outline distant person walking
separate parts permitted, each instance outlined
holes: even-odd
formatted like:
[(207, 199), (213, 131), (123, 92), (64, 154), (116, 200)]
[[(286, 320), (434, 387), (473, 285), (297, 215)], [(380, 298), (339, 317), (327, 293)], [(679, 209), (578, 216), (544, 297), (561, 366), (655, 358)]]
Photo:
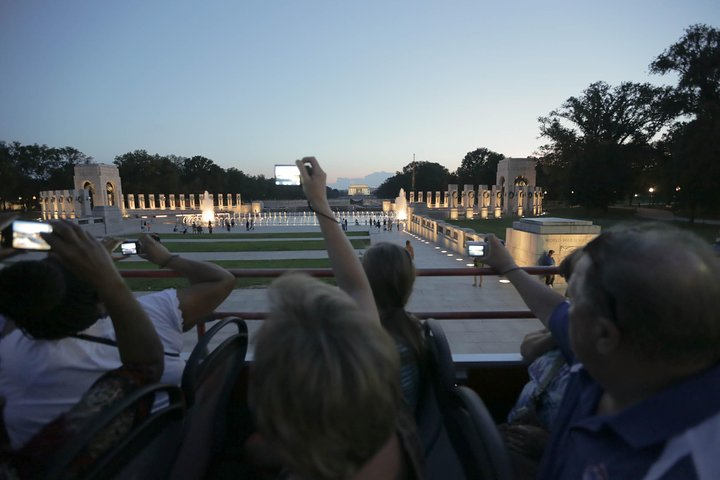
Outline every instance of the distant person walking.
[[(540, 266), (555, 266), (555, 259), (553, 258), (554, 250), (548, 250), (547, 254), (543, 254), (540, 258), (539, 263)], [(555, 275), (545, 275), (544, 279), (547, 286), (554, 287), (554, 281)]]
[(414, 260), (414, 249), (409, 240), (406, 240), (405, 245), (405, 250), (409, 253), (410, 257), (410, 258)]
[[(478, 287), (482, 287), (483, 276), (481, 275), (475, 275), (474, 277), (474, 281), (473, 286)], [(485, 264), (481, 261), (480, 257), (474, 257), (473, 262), (474, 269), (475, 268), (480, 268), (485, 267)]]

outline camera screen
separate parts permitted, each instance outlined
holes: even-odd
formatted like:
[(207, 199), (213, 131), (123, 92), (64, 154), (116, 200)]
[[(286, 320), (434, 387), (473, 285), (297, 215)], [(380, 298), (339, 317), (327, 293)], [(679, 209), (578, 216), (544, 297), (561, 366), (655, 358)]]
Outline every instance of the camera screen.
[(275, 165), (275, 181), (276, 185), (300, 185), (300, 174), (296, 165)]
[(133, 241), (134, 242), (123, 242), (121, 245), (121, 253), (124, 255), (130, 255), (137, 254), (137, 243)]
[(476, 243), (474, 244), (468, 244), (468, 255), (470, 256), (477, 257), (481, 257), (485, 255), (486, 244), (482, 243)]
[(40, 232), (48, 233), (52, 232), (52, 228), (51, 224), (29, 221), (14, 221), (12, 224), (12, 248), (26, 250), (50, 250), (50, 245), (40, 236)]

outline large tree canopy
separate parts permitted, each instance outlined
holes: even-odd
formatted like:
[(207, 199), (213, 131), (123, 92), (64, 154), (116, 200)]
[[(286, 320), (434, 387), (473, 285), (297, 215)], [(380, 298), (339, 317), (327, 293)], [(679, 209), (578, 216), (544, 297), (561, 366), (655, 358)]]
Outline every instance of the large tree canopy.
[(486, 148), (479, 148), (471, 152), (468, 152), (462, 161), (455, 174), (458, 179), (458, 184), (485, 185), (494, 185), (497, 177), (497, 166), (500, 160), (505, 159), (504, 155), (490, 150)]
[(655, 59), (650, 66), (650, 71), (661, 74), (675, 72), (679, 74), (677, 91), (683, 102), (677, 112), (685, 114), (669, 131), (662, 142), (666, 154), (663, 174), (665, 189), (673, 194), (689, 212), (690, 220), (694, 221), (699, 207), (720, 207), (720, 195), (717, 188), (720, 175), (720, 31), (705, 25), (694, 25), (686, 29), (684, 36)]
[(700, 115), (704, 112), (718, 114), (717, 109), (720, 102), (720, 31), (707, 25), (697, 24), (687, 28), (683, 37), (677, 42), (669, 47), (650, 64), (650, 72), (661, 74), (674, 72), (679, 74), (677, 89), (685, 97), (684, 113)]
[(401, 187), (407, 192), (411, 191), (413, 187), (413, 176), (415, 191), (443, 191), (447, 190), (448, 183), (450, 183), (451, 175), (447, 168), (438, 163), (425, 161), (414, 161), (405, 166), (401, 172), (397, 172), (394, 176), (387, 179), (377, 188), (376, 195), (381, 198), (395, 198), (398, 194)]
[(0, 141), (0, 209), (9, 208), (10, 203), (22, 203), (26, 209), (36, 209), (38, 204), (36, 197), (40, 191), (68, 189), (73, 187), (74, 165), (92, 160), (91, 158), (74, 148), (70, 147), (55, 148), (37, 144), (23, 145), (18, 142), (8, 143)]
[(573, 203), (592, 208), (604, 208), (628, 194), (642, 172), (653, 167), (655, 160), (654, 152), (649, 147), (650, 142), (669, 121), (672, 115), (666, 107), (673, 97), (672, 89), (626, 82), (614, 88), (605, 82), (592, 83), (579, 97), (571, 97), (558, 109), (551, 111), (548, 116), (539, 118), (541, 135), (551, 142), (541, 148), (544, 154), (541, 160), (543, 164), (552, 167), (563, 175), (565, 189), (561, 196)]

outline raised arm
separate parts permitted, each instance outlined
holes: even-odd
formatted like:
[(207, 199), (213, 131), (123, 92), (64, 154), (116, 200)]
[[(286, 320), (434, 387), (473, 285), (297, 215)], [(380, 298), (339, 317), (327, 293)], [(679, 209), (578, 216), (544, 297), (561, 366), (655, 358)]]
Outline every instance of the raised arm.
[(76, 276), (90, 283), (97, 291), (112, 321), (116, 336), (117, 345), (121, 360), (125, 364), (144, 367), (149, 371), (153, 381), (159, 381), (164, 365), (163, 348), (157, 333), (147, 315), (121, 277), (104, 245), (75, 224), (65, 221), (53, 221), (53, 233), (41, 234), (51, 247), (50, 256), (55, 258)]
[(558, 305), (564, 301), (564, 297), (518, 267), (511, 255), (498, 239), (490, 233), (485, 240), (489, 243), (489, 255), (482, 261), (510, 280), (528, 307), (546, 327), (553, 312)]
[(163, 268), (169, 268), (189, 280), (190, 286), (178, 289), (177, 294), (183, 317), (183, 330), (187, 331), (194, 327), (198, 322), (208, 317), (228, 296), (232, 291), (236, 282), (235, 277), (227, 270), (213, 263), (188, 259), (169, 252), (167, 248), (147, 234), (142, 234), (139, 239), (142, 251), (141, 256)]
[[(339, 287), (353, 298), (361, 308), (369, 313), (379, 323), (379, 317), (371, 288), (356, 252), (340, 225), (335, 219), (326, 196), (326, 174), (314, 157), (307, 157), (296, 161), (302, 181), (302, 186), (311, 207), (315, 211), (324, 239), (335, 278)], [(306, 168), (306, 163), (311, 167), (311, 175)]]

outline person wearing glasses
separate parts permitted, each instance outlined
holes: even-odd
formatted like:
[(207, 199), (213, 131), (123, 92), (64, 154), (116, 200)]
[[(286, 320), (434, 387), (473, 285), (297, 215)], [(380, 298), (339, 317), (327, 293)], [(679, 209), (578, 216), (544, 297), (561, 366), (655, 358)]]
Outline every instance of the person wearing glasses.
[(540, 467), (540, 479), (615, 478), (673, 479), (720, 478), (720, 460), (717, 454), (717, 433), (720, 428), (720, 263), (708, 243), (688, 232), (656, 226), (605, 232), (588, 243), (576, 258), (566, 300), (520, 269), (508, 252), (495, 237), (489, 237), (490, 251), (486, 263), (510, 280), (528, 306), (550, 331), (571, 367), (570, 380)]

